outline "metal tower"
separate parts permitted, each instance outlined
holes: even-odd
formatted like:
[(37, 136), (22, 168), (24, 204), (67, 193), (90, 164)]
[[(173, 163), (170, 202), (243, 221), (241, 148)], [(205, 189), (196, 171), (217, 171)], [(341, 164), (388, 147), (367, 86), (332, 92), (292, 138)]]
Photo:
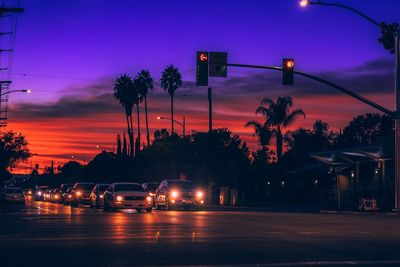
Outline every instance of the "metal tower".
[(20, 0), (10, 0), (8, 1), (2, 1), (0, 8), (0, 128), (7, 126), (7, 119), (8, 103), (11, 83), (12, 52), (14, 48), (15, 38), (16, 29), (17, 25), (18, 14), (24, 11), (20, 6)]

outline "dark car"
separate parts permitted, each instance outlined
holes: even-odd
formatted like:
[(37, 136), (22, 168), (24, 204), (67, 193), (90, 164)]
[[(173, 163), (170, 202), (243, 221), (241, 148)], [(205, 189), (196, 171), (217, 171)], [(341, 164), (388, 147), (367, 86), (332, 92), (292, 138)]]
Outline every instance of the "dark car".
[(73, 184), (61, 184), (59, 188), (59, 193), (60, 191), (61, 198), (60, 202), (64, 203), (65, 201), (65, 197), (64, 199), (65, 194), (68, 189), (69, 188), (73, 187)]
[(192, 182), (184, 180), (163, 180), (160, 184), (156, 192), (156, 208), (159, 209), (164, 208), (166, 211), (175, 207), (181, 207), (185, 209), (195, 208), (199, 209), (203, 206), (204, 202), (204, 195), (203, 191), (194, 189)]
[(71, 206), (77, 206), (80, 204), (90, 204), (90, 197), (91, 191), (93, 188), (95, 184), (93, 183), (75, 183), (75, 184), (72, 190), (73, 199), (71, 202)]
[(103, 206), (104, 204), (104, 193), (110, 185), (111, 184), (96, 184), (92, 190), (90, 196), (90, 201), (91, 207), (95, 207), (99, 208)]
[(49, 189), (48, 186), (36, 186), (34, 193), (34, 199), (38, 201), (41, 200), (43, 200), (44, 195), (45, 191)]
[(53, 189), (50, 193), (50, 201), (53, 202), (58, 203), (62, 202), (62, 194), (60, 189)]
[(73, 186), (71, 187), (69, 187), (62, 195), (64, 205), (70, 205), (73, 200), (73, 196), (72, 189), (73, 191)]
[(4, 188), (0, 193), (0, 202), (2, 207), (9, 206), (17, 207), (21, 207), (21, 208), (25, 206), (25, 197), (24, 193), (22, 189), (14, 187), (15, 188)]

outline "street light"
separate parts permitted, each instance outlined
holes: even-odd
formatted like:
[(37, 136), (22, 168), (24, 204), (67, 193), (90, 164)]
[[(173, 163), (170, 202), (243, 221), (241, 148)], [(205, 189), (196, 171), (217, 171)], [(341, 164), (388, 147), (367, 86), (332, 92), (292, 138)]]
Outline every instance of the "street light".
[[(107, 150), (111, 151), (111, 148), (109, 147), (102, 146), (100, 145), (96, 145), (96, 148), (100, 150), (108, 152), (107, 151)], [(114, 154), (114, 148), (112, 148), (112, 150)]]
[(183, 127), (183, 137), (185, 137), (186, 122), (185, 117), (186, 116), (183, 116), (183, 120), (182, 123), (174, 119), (172, 119), (168, 117), (157, 116), (157, 120), (167, 120), (172, 121)]
[(23, 89), (19, 90), (13, 90), (6, 92), (2, 93), (0, 96), (2, 96), (13, 93), (18, 92), (27, 93), (31, 93), (31, 90)]
[[(400, 37), (400, 33), (395, 31), (393, 35), (395, 43), (395, 91), (396, 110), (391, 114), (395, 122), (395, 210), (399, 210), (400, 206)], [(328, 3), (320, 1), (300, 0), (300, 6), (305, 7), (309, 5), (315, 5), (330, 6), (342, 8), (350, 11), (362, 17), (378, 27), (381, 31), (385, 30), (385, 23), (380, 23), (371, 18), (359, 11), (351, 7), (346, 6), (341, 4), (332, 3)]]

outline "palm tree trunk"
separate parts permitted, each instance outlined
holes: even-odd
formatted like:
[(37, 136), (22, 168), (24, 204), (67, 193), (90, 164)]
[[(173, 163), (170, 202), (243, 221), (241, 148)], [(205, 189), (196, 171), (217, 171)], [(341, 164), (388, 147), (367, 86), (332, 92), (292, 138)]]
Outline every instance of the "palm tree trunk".
[(170, 100), (171, 98), (171, 134), (175, 133), (174, 132), (174, 105), (173, 98), (173, 94), (169, 95), (171, 96)]
[(131, 149), (130, 153), (131, 157), (134, 157), (134, 133), (133, 122), (132, 115), (130, 115), (130, 120), (131, 130), (131, 134), (129, 138), (130, 140), (130, 151)]
[(137, 104), (137, 120), (138, 136), (138, 145), (139, 147), (135, 148), (139, 151), (140, 151), (140, 147), (141, 141), (140, 138), (141, 137), (140, 130), (140, 113), (139, 104)]
[(282, 133), (280, 127), (280, 125), (277, 126), (276, 140), (277, 158), (279, 162), (282, 156), (283, 144), (283, 140)]
[(150, 146), (150, 137), (149, 133), (148, 118), (147, 102), (147, 97), (144, 98), (145, 104), (145, 111), (146, 127), (147, 143), (148, 146)]

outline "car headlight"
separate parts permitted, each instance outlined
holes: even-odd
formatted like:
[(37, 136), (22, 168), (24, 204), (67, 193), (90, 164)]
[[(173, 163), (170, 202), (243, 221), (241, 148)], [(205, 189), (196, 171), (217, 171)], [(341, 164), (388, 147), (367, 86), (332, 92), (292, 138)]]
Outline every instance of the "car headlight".
[(120, 202), (123, 200), (123, 197), (121, 196), (117, 196), (116, 199), (119, 203)]
[(172, 197), (175, 198), (178, 196), (178, 192), (176, 191), (172, 191), (171, 194)]
[(78, 191), (76, 193), (77, 196), (81, 196), (82, 194), (82, 192)]
[(197, 195), (198, 198), (203, 198), (204, 195), (202, 191), (198, 191), (196, 195)]
[(152, 201), (152, 197), (151, 196), (147, 196), (146, 200), (149, 202), (151, 202)]
[(42, 196), (42, 192), (40, 191), (39, 191), (36, 193), (40, 196)]
[(99, 198), (104, 198), (104, 196), (105, 195), (101, 194), (100, 193)]

